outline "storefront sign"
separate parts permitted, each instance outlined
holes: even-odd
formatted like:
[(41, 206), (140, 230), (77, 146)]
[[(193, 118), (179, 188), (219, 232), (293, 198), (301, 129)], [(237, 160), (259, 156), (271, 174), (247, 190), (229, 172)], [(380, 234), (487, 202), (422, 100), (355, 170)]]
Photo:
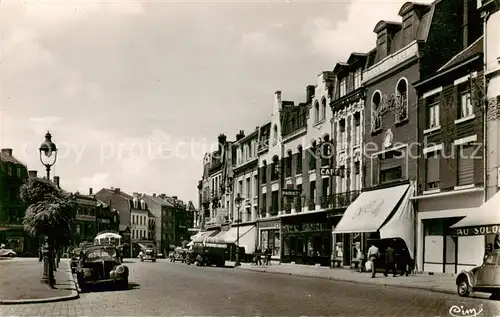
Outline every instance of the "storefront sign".
[(87, 215), (76, 215), (76, 220), (87, 221), (95, 221), (96, 219), (96, 217), (95, 216)]
[(298, 197), (300, 195), (300, 191), (296, 189), (282, 189), (282, 193), (284, 197)]
[(303, 223), (300, 225), (283, 225), (281, 229), (283, 233), (304, 232), (324, 231), (329, 230), (328, 225), (325, 223)]
[(457, 229), (457, 235), (460, 236), (482, 235), (489, 234), (495, 234), (500, 233), (500, 225), (490, 225), (488, 226), (482, 226), (466, 228)]
[(259, 229), (260, 228), (279, 228), (280, 226), (280, 221), (276, 221), (275, 219), (275, 221), (263, 222), (258, 222)]
[(322, 176), (337, 176), (337, 173), (338, 169), (326, 167), (322, 167), (320, 170), (321, 177)]

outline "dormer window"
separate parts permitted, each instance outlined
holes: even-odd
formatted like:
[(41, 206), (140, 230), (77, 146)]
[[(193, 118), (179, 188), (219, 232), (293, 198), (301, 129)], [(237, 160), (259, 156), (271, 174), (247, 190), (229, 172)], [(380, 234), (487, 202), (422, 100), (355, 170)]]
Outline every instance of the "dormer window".
[(139, 199), (135, 198), (133, 200), (133, 205), (134, 209), (138, 209), (138, 200)]
[(342, 77), (340, 80), (340, 84), (339, 91), (340, 95), (339, 97), (346, 95), (347, 89), (347, 77)]
[(406, 78), (401, 78), (398, 83), (396, 87), (395, 114), (395, 122), (398, 123), (402, 122), (408, 119), (408, 86)]
[(356, 89), (360, 87), (361, 86), (362, 74), (361, 68), (359, 68), (355, 71), (354, 76), (354, 89)]
[(144, 200), (141, 200), (141, 209), (146, 209), (146, 204)]

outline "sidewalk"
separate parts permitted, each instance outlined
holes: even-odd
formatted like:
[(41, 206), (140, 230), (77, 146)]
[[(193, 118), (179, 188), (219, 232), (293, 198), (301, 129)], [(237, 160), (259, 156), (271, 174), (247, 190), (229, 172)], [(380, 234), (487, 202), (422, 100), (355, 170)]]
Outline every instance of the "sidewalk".
[(273, 264), (270, 266), (253, 266), (249, 263), (242, 263), (241, 269), (261, 272), (319, 278), (332, 280), (366, 284), (379, 284), (379, 285), (421, 289), (450, 294), (456, 294), (455, 277), (442, 275), (438, 275), (410, 274), (410, 276), (400, 276), (392, 277), (392, 275), (386, 277), (381, 273), (377, 273), (376, 278), (371, 278), (370, 273), (360, 273), (354, 270), (339, 268), (332, 269), (327, 267), (321, 267), (302, 265), (284, 263), (280, 264)]
[(54, 273), (56, 282), (56, 289), (51, 289), (48, 285), (40, 281), (43, 273), (43, 264), (39, 262), (37, 258), (15, 258), (10, 260), (0, 261), (0, 304), (12, 304), (39, 303), (66, 300), (78, 298), (78, 293), (71, 273), (70, 264), (67, 259), (61, 259), (59, 267)]

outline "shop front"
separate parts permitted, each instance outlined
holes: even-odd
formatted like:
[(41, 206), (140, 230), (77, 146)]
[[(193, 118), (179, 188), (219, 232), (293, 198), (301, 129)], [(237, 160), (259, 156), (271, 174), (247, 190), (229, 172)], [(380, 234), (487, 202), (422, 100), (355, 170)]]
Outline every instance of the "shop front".
[(280, 234), (281, 220), (275, 220), (267, 221), (263, 220), (258, 222), (258, 235), (257, 240), (258, 245), (263, 252), (268, 248), (271, 252), (271, 256), (273, 260), (279, 260), (281, 257), (281, 243)]
[(486, 244), (480, 257), (478, 256), (476, 264), (477, 266), (483, 262), (484, 254), (494, 249), (500, 249), (500, 191), (493, 196), (493, 197), (483, 204), (472, 213), (471, 213), (450, 227), (455, 231), (458, 238), (464, 238), (479, 237)]
[(323, 266), (329, 266), (332, 247), (332, 238), (331, 231), (333, 218), (328, 216), (328, 212), (317, 212), (319, 213), (292, 215), (282, 218), (281, 230), (283, 247), (282, 262), (287, 263), (291, 263), (311, 265), (319, 264)]
[(416, 270), (421, 272), (444, 273), (454, 274), (475, 267), (484, 254), (484, 238), (476, 235), (459, 236), (452, 226), (469, 215), (474, 215), (483, 202), (483, 190), (479, 188), (420, 196), (415, 198), (418, 204), (417, 222), (416, 227), (417, 237), (417, 259)]
[[(365, 255), (371, 243), (381, 246), (388, 245), (387, 241), (401, 241), (405, 250), (396, 250), (397, 252), (404, 251), (407, 256), (414, 260), (414, 224), (415, 218), (413, 204), (410, 199), (414, 193), (414, 185), (405, 184), (392, 187), (378, 189), (362, 192), (358, 198), (347, 208), (338, 224), (334, 228), (332, 233), (334, 249), (334, 261), (353, 266), (358, 264), (361, 253)], [(381, 253), (385, 252), (382, 248)]]

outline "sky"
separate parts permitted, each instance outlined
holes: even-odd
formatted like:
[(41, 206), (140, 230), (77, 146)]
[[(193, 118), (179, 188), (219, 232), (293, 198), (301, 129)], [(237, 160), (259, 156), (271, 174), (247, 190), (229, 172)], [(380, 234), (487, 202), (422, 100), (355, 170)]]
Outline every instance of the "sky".
[(240, 129), (249, 132), (270, 119), (275, 91), (282, 90), (283, 99), (298, 102), (305, 100), (305, 86), (316, 83), (318, 74), (347, 59), (351, 52), (367, 52), (375, 46), (374, 27), (379, 20), (401, 21), (397, 14), (404, 1), (292, 1), (142, 1), (0, 0), (0, 68), (0, 148), (13, 148), (13, 155), (41, 175), (45, 173), (37, 150), (49, 129), (59, 150), (52, 174), (60, 177), (62, 188), (87, 194), (89, 188), (117, 187), (128, 193), (164, 194), (197, 204), (197, 181), (202, 177), (202, 156), (217, 146), (217, 137), (221, 132), (233, 140)]

